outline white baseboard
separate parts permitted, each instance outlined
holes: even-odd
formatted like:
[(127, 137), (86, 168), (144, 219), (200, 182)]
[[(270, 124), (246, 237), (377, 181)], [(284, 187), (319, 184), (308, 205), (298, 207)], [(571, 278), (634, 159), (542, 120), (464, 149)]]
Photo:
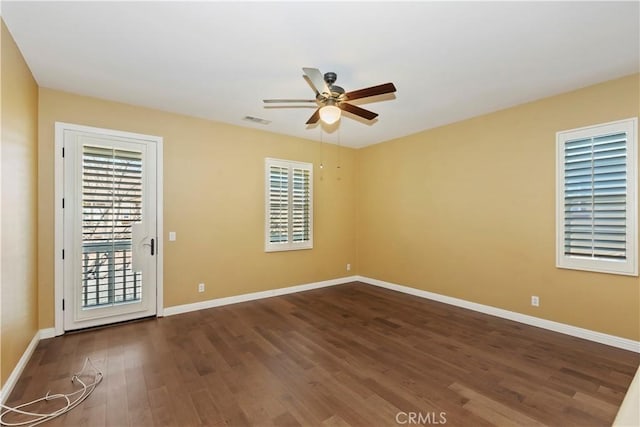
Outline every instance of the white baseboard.
[(331, 286), (357, 281), (432, 300), (514, 321), (584, 339), (635, 352), (640, 354), (640, 342), (549, 320), (452, 297), (367, 277), (355, 275), (347, 277), (271, 290), (214, 299), (188, 304), (164, 308), (164, 315), (169, 316), (204, 309), (260, 299)]
[(41, 338), (42, 332), (37, 330), (20, 359), (0, 391), (0, 403), (4, 404), (11, 393), (37, 346)]
[(52, 338), (56, 336), (56, 333), (55, 328), (48, 328), (46, 329), (42, 329), (38, 332), (40, 332), (39, 340), (45, 339)]
[(164, 316), (169, 316), (184, 313), (226, 305), (266, 298), (293, 293), (343, 284), (359, 280), (356, 276), (350, 276), (341, 278), (293, 286), (289, 287), (263, 291), (227, 297), (213, 299), (189, 304), (167, 307), (164, 310)]
[(479, 312), (533, 326), (588, 340), (634, 352), (640, 353), (640, 342), (620, 337), (536, 317), (464, 300), (418, 289), (371, 278), (360, 276), (356, 276), (355, 280), (365, 283), (420, 297)]

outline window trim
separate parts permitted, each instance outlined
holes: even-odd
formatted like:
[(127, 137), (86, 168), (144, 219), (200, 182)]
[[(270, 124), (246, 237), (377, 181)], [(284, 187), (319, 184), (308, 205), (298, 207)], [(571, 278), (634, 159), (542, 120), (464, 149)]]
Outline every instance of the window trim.
[[(637, 146), (638, 118), (631, 118), (622, 120), (556, 132), (556, 267), (561, 268), (624, 275), (638, 276), (638, 256), (637, 252), (638, 244), (638, 161)], [(626, 235), (626, 261), (612, 260), (602, 258), (598, 259), (568, 255), (564, 254), (565, 238), (564, 192), (565, 176), (564, 171), (565, 141), (582, 138), (593, 137), (616, 132), (627, 132), (627, 142), (626, 146), (627, 154)]]
[[(286, 160), (266, 157), (265, 160), (265, 198), (264, 202), (265, 210), (265, 225), (264, 248), (265, 252), (274, 252), (309, 249), (313, 249), (313, 164), (305, 162)], [(270, 170), (271, 166), (275, 166), (289, 169), (288, 177), (289, 183), (289, 205), (292, 206), (292, 191), (293, 169), (301, 169), (309, 171), (309, 239), (301, 242), (291, 242), (292, 216), (290, 207), (288, 241), (284, 243), (274, 243), (270, 242), (270, 208), (269, 204), (270, 190)]]

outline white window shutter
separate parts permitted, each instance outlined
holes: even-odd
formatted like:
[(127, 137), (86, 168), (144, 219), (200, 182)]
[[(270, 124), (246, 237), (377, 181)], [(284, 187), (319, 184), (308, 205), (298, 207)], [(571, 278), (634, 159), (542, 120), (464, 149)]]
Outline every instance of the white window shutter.
[(268, 208), (269, 243), (287, 243), (289, 239), (289, 173), (288, 168), (275, 165), (269, 165)]
[(293, 181), (291, 203), (292, 201), (292, 240), (295, 242), (304, 242), (309, 240), (311, 232), (310, 225), (311, 221), (310, 212), (311, 207), (310, 194), (310, 169), (297, 168), (293, 167)]
[(313, 164), (268, 158), (265, 161), (266, 202), (265, 211), (265, 251), (279, 251), (301, 249), (310, 249), (313, 245), (312, 233), (313, 215), (312, 187), (313, 183), (312, 174)]
[(637, 173), (636, 140), (637, 118), (618, 122), (561, 132), (557, 134), (558, 162), (558, 182), (557, 219), (558, 223), (557, 262), (558, 267), (623, 274), (637, 275)]
[[(83, 145), (82, 158), (82, 261), (83, 265), (82, 308), (88, 308), (122, 302), (139, 301), (142, 297), (142, 274), (132, 270), (132, 248), (130, 242), (133, 224), (141, 219), (143, 207), (142, 203), (143, 169), (142, 152), (87, 145)], [(113, 271), (107, 275), (107, 270)]]

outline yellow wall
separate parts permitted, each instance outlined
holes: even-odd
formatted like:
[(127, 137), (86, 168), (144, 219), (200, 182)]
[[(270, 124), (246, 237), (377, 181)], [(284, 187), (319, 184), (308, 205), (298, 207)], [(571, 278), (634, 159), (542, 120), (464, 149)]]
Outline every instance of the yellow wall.
[[(640, 339), (639, 278), (556, 269), (555, 264), (555, 131), (567, 129), (639, 115), (639, 77), (634, 75), (358, 150), (341, 149), (341, 179), (336, 175), (337, 147), (324, 144), (322, 157), (331, 160), (322, 180), (317, 165), (321, 156), (319, 143), (40, 88), (39, 240), (40, 302), (40, 328), (53, 327), (53, 122), (61, 121), (163, 136), (165, 140), (165, 241), (165, 307), (345, 276), (345, 263), (352, 263), (357, 274), (447, 295), (636, 340)], [(263, 158), (268, 156), (315, 162), (315, 250), (272, 254), (263, 252)], [(529, 304), (531, 294), (541, 297), (541, 307), (533, 309)], [(177, 231), (177, 242), (167, 242), (167, 231)], [(197, 294), (196, 284), (205, 281), (208, 292)]]
[[(355, 269), (355, 151), (330, 145), (188, 117), (40, 88), (39, 123), (39, 147), (41, 160), (39, 164), (39, 216), (40, 328), (52, 327), (54, 323), (53, 251), (54, 121), (60, 121), (160, 136), (164, 137), (164, 303), (165, 307), (319, 281), (346, 276), (345, 265), (351, 262)], [(288, 159), (314, 163), (314, 249), (310, 250), (271, 253), (264, 253), (264, 157)], [(167, 239), (169, 230), (177, 232), (177, 240), (171, 243)], [(206, 283), (206, 293), (198, 293), (196, 285), (201, 282)], [(318, 166), (321, 157), (326, 165), (321, 171)], [(341, 168), (336, 167), (340, 158)]]
[[(354, 151), (324, 144), (164, 112), (80, 96), (44, 88), (39, 89), (38, 239), (39, 303), (39, 328), (53, 327), (53, 167), (54, 121), (59, 121), (164, 136), (164, 274), (165, 307), (357, 274), (485, 304), (640, 341), (640, 283), (639, 278), (556, 269), (555, 264), (555, 132), (639, 115), (639, 75), (634, 75)], [(263, 161), (265, 156), (315, 162), (315, 248), (311, 251), (265, 253), (263, 249)], [(529, 304), (531, 294), (541, 297), (541, 306), (533, 309)], [(177, 231), (177, 242), (166, 240), (168, 231)], [(200, 294), (196, 289), (199, 282), (207, 283), (207, 292)], [(328, 167), (322, 171), (317, 167), (321, 156)], [(354, 265), (351, 274), (345, 271), (346, 262)], [(343, 164), (338, 177), (338, 156)]]
[(2, 184), (1, 203), (1, 277), (0, 281), (1, 313), (0, 383), (4, 384), (37, 331), (38, 327), (37, 286), (37, 224), (36, 220), (37, 204), (36, 189), (37, 169), (37, 134), (38, 90), (37, 85), (3, 20), (1, 26), (1, 104), (2, 108), (1, 131), (1, 180)]
[[(558, 269), (555, 265), (555, 135), (557, 131), (639, 116), (640, 112), (640, 74), (626, 77), (368, 147), (358, 151), (357, 193), (358, 259), (360, 275), (463, 299), (640, 341), (640, 279), (633, 277)], [(541, 303), (539, 308), (530, 307), (530, 295), (539, 295)]]

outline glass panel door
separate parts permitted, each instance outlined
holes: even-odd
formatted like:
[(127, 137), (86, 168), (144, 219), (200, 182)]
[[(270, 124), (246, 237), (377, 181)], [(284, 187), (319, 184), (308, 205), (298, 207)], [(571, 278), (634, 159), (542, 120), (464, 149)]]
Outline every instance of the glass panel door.
[(65, 331), (147, 316), (155, 314), (155, 254), (157, 247), (155, 232), (156, 212), (155, 199), (155, 144), (135, 139), (65, 130), (65, 203), (64, 211), (65, 257), (64, 263), (65, 289)]

